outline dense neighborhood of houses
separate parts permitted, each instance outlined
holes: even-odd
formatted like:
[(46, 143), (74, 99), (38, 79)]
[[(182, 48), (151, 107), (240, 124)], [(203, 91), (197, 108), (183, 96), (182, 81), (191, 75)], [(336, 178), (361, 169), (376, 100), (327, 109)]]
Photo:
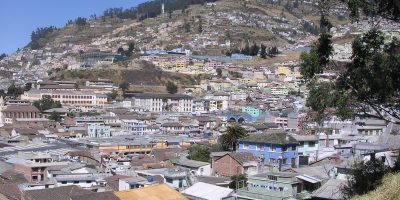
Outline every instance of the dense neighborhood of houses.
[[(214, 11), (219, 1), (202, 5), (207, 12), (195, 22), (202, 23), (205, 31), (194, 35), (187, 41), (179, 40), (183, 47), (166, 49), (159, 46), (161, 39), (181, 38), (179, 34), (171, 35), (170, 30), (186, 23), (182, 20), (162, 23), (158, 26), (135, 32), (137, 38), (119, 33), (141, 26), (135, 23), (113, 28), (111, 23), (105, 25), (113, 31), (93, 39), (87, 45), (62, 42), (38, 50), (22, 49), (0, 61), (0, 90), (6, 91), (11, 86), (25, 86), (19, 95), (0, 94), (0, 200), (87, 200), (92, 199), (115, 200), (149, 199), (160, 200), (206, 200), (261, 199), (282, 200), (291, 199), (340, 200), (346, 198), (340, 188), (344, 186), (356, 161), (380, 158), (387, 167), (393, 167), (399, 154), (396, 150), (400, 149), (399, 124), (390, 121), (368, 117), (359, 117), (349, 120), (333, 116), (318, 123), (313, 120), (306, 102), (309, 91), (302, 78), (298, 59), (280, 60), (271, 64), (253, 65), (259, 55), (251, 56), (238, 52), (227, 55), (201, 54), (193, 53), (219, 47), (230, 47), (235, 44), (213, 28), (225, 25), (251, 27), (272, 30), (291, 43), (280, 47), (281, 53), (275, 57), (288, 57), (289, 52), (306, 51), (317, 38), (299, 27), (311, 20), (274, 17), (255, 13)], [(50, 74), (63, 70), (75, 70), (82, 73), (107, 67), (111, 70), (123, 63), (128, 65), (143, 62), (163, 73), (177, 73), (190, 76), (204, 75), (208, 78), (193, 79), (193, 84), (179, 85), (175, 92), (141, 91), (136, 89), (144, 85), (129, 85), (125, 88), (121, 87), (123, 81), (110, 79), (106, 75), (76, 81), (62, 77), (53, 78)], [(330, 32), (334, 38), (358, 35), (369, 28), (365, 19), (357, 23), (342, 24), (331, 28)], [(333, 44), (332, 60), (343, 62), (351, 60), (351, 43)], [(236, 130), (244, 131), (244, 135), (231, 143), (228, 148), (221, 142), (222, 138)], [(387, 37), (399, 36), (399, 25), (381, 21)], [(317, 75), (317, 81), (328, 82), (337, 78), (340, 71), (333, 69)], [(118, 51), (128, 49), (128, 41), (134, 41), (139, 47), (133, 51), (136, 55), (129, 58)], [(170, 13), (170, 18), (181, 16), (183, 11), (178, 10)], [(101, 25), (95, 19), (89, 22), (92, 29)], [(338, 6), (334, 12), (343, 13), (343, 6)], [(201, 159), (192, 155), (201, 153)], [(151, 38), (147, 42), (139, 37)], [(164, 9), (160, 20), (165, 18)], [(75, 38), (71, 35), (65, 38)], [(308, 4), (313, 2), (301, 1)]]

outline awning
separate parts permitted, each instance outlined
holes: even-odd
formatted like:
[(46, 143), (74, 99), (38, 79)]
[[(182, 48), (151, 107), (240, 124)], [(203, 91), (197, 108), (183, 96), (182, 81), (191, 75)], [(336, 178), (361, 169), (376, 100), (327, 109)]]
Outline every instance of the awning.
[(296, 178), (300, 179), (307, 182), (315, 184), (315, 183), (322, 182), (322, 180), (315, 178), (314, 177), (303, 174), (303, 175), (296, 176)]

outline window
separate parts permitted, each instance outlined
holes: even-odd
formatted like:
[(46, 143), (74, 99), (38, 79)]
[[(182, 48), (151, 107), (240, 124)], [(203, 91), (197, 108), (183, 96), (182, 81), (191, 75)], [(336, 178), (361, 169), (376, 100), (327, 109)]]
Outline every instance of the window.
[(283, 146), (282, 149), (283, 152), (286, 152), (287, 150), (287, 146)]
[(271, 146), (270, 149), (271, 152), (275, 152), (276, 151), (276, 147), (275, 146)]
[(92, 181), (88, 180), (90, 181), (86, 181), (86, 183), (92, 183)]
[(315, 147), (315, 142), (313, 141), (309, 141), (309, 147)]
[(284, 158), (283, 160), (283, 164), (287, 164), (287, 158)]
[(283, 191), (284, 188), (283, 187), (279, 187), (279, 191)]
[(300, 146), (304, 146), (304, 141), (301, 141), (300, 144)]
[(72, 183), (76, 184), (79, 184), (79, 181), (75, 181)]
[(292, 151), (296, 151), (296, 146), (293, 146), (291, 147)]
[(243, 147), (243, 149), (249, 149), (249, 144), (244, 144)]
[(262, 145), (257, 145), (256, 149), (259, 150), (264, 150), (264, 146)]
[(62, 181), (61, 184), (67, 184), (67, 181)]
[(277, 176), (272, 175), (268, 175), (268, 179), (271, 180), (277, 181)]
[(277, 160), (273, 158), (270, 158), (270, 163), (276, 163)]

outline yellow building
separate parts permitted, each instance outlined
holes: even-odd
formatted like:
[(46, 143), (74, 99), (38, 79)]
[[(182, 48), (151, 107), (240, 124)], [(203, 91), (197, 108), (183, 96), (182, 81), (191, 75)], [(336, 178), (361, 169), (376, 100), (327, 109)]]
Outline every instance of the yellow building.
[(286, 74), (284, 75), (288, 76), (292, 74), (292, 70), (288, 67), (284, 66), (280, 66), (276, 69), (278, 70), (274, 73), (277, 74)]

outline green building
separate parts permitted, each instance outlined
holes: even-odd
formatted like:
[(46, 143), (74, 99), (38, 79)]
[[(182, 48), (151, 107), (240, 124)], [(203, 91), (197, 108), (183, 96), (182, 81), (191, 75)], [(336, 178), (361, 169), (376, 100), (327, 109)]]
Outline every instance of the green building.
[(301, 175), (296, 173), (282, 172), (270, 172), (266, 173), (258, 174), (253, 176), (249, 176), (244, 188), (237, 189), (237, 199), (255, 199), (278, 200), (282, 200), (287, 199), (296, 198), (297, 194), (301, 192), (301, 187), (296, 176)]

